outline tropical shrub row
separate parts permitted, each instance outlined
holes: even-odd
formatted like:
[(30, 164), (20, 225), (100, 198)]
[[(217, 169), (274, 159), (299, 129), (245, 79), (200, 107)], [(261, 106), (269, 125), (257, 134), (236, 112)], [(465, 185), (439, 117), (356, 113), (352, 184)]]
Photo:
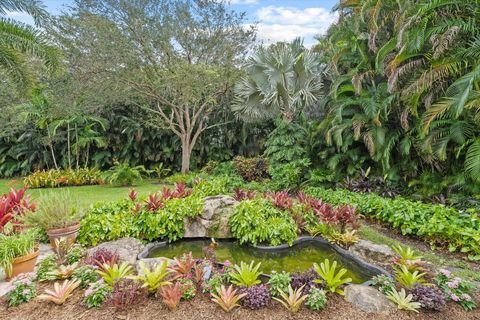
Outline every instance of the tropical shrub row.
[(132, 189), (128, 198), (115, 203), (105, 203), (96, 204), (92, 210), (86, 214), (82, 220), (78, 238), (79, 243), (87, 245), (95, 245), (101, 242), (114, 240), (124, 237), (133, 237), (147, 241), (152, 241), (158, 239), (166, 239), (173, 241), (182, 238), (184, 233), (183, 222), (183, 217), (193, 217), (201, 213), (203, 209), (203, 194), (199, 191), (191, 195), (191, 189), (186, 188), (184, 184), (178, 183), (173, 191), (167, 188), (162, 191), (150, 195), (144, 199), (139, 199), (136, 192)]
[(94, 185), (103, 183), (100, 170), (93, 168), (94, 169), (84, 168), (78, 169), (55, 170), (41, 171), (37, 171), (24, 178), (24, 186), (31, 188), (52, 188), (68, 186)]
[(306, 189), (306, 193), (314, 197), (320, 198), (335, 205), (348, 204), (356, 206), (360, 213), (367, 217), (376, 219), (388, 223), (394, 227), (399, 228), (404, 235), (413, 235), (421, 237), (432, 245), (447, 246), (450, 251), (459, 251), (467, 254), (471, 260), (480, 260), (480, 219), (477, 212), (473, 210), (459, 211), (453, 208), (411, 201), (400, 197), (394, 199), (384, 198), (375, 194), (356, 193), (341, 189), (335, 190), (311, 187)]

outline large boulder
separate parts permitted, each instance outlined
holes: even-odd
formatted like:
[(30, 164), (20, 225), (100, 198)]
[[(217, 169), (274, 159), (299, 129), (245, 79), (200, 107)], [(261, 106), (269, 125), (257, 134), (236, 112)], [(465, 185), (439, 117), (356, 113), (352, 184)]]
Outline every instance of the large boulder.
[(364, 311), (372, 313), (378, 313), (388, 315), (392, 313), (395, 309), (392, 303), (380, 292), (376, 288), (363, 285), (359, 285), (351, 284), (346, 287), (345, 292), (345, 299), (356, 306)]
[(368, 261), (378, 264), (382, 265), (389, 264), (396, 255), (394, 251), (390, 247), (386, 245), (376, 244), (367, 240), (359, 240), (356, 244), (352, 245), (349, 249), (349, 251), (362, 257)]
[(184, 220), (185, 238), (207, 237), (220, 238), (231, 238), (232, 236), (228, 223), (229, 218), (233, 212), (233, 208), (239, 203), (234, 198), (224, 195), (206, 197), (204, 200), (204, 206), (202, 214), (193, 218), (185, 218)]
[(144, 245), (138, 240), (134, 238), (120, 238), (122, 239), (102, 243), (95, 247), (88, 249), (88, 255), (92, 254), (97, 250), (101, 248), (106, 249), (110, 251), (115, 252), (119, 255), (120, 262), (127, 262), (135, 266), (138, 254), (143, 251)]

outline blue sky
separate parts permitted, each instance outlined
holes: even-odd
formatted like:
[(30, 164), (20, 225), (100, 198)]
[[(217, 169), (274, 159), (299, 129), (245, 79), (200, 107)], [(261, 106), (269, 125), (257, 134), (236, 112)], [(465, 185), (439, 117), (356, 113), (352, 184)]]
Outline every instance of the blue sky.
[[(325, 31), (332, 22), (336, 21), (337, 15), (331, 12), (332, 7), (338, 2), (333, 0), (230, 0), (232, 9), (247, 12), (248, 19), (252, 22), (258, 22), (258, 37), (267, 43), (284, 40), (288, 41), (298, 36), (303, 37), (306, 45), (310, 46), (315, 42), (314, 36)], [(50, 13), (57, 14), (66, 6), (72, 3), (72, 0), (44, 0), (43, 2)], [(12, 18), (28, 23), (32, 23), (31, 17), (23, 14), (13, 12), (8, 15)]]

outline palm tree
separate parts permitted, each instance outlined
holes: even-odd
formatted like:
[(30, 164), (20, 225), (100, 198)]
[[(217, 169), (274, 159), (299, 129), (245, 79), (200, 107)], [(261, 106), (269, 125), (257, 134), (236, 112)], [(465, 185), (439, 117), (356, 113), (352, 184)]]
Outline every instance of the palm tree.
[(233, 108), (234, 112), (243, 119), (250, 121), (257, 121), (276, 118), (280, 116), (287, 122), (292, 121), (304, 108), (315, 104), (322, 94), (322, 75), (325, 66), (320, 61), (320, 55), (304, 47), (301, 39), (297, 38), (291, 43), (280, 42), (269, 47), (262, 47), (248, 60), (246, 69), (248, 74), (235, 86), (235, 100)]
[(21, 88), (25, 89), (29, 88), (32, 82), (32, 78), (29, 66), (29, 57), (34, 57), (39, 58), (50, 72), (58, 68), (58, 53), (55, 47), (49, 44), (43, 33), (31, 26), (18, 22), (7, 17), (8, 12), (15, 11), (23, 12), (32, 16), (36, 24), (39, 25), (46, 19), (47, 14), (38, 0), (0, 0), (0, 69), (8, 75), (9, 79)]

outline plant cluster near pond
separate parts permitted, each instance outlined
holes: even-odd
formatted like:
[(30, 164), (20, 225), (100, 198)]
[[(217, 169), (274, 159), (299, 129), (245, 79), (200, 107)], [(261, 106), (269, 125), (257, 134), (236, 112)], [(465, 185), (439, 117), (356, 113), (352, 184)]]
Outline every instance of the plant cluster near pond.
[(355, 205), (361, 213), (368, 217), (387, 222), (393, 226), (400, 229), (403, 234), (419, 236), (433, 245), (446, 246), (452, 251), (458, 250), (468, 254), (470, 259), (480, 260), (480, 218), (475, 210), (463, 212), (444, 206), (415, 202), (398, 197), (394, 199), (389, 199), (373, 194), (365, 194), (352, 192), (345, 190), (333, 190), (321, 188), (307, 188), (306, 193), (325, 200), (336, 205), (345, 204)]

